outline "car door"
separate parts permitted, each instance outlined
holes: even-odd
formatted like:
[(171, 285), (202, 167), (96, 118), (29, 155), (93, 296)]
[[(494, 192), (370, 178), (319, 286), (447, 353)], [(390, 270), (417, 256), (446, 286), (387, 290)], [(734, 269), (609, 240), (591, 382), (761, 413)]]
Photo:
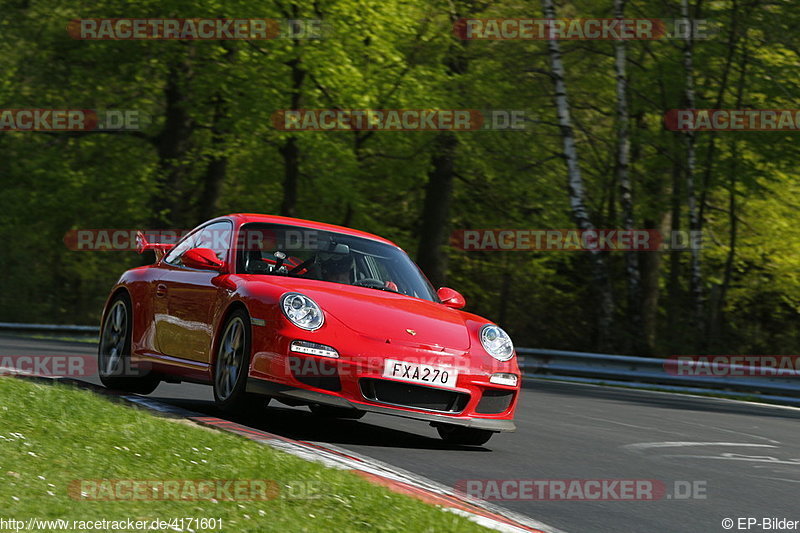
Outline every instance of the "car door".
[(164, 300), (166, 304), (166, 314), (161, 316), (157, 330), (159, 350), (165, 355), (186, 360), (208, 363), (213, 335), (213, 319), (216, 309), (222, 302), (222, 289), (213, 283), (214, 279), (221, 275), (220, 272), (194, 269), (183, 265), (181, 259), (184, 253), (190, 249), (200, 247), (212, 249), (220, 260), (227, 265), (229, 259), (232, 229), (232, 223), (228, 220), (215, 222), (199, 229), (165, 257), (164, 264), (165, 269), (160, 281), (156, 288), (156, 297)]
[(167, 287), (175, 282), (176, 270), (180, 271), (180, 258), (187, 250), (191, 249), (196, 238), (195, 231), (185, 236), (171, 249), (167, 253), (162, 261), (158, 264), (156, 269), (157, 273), (152, 280), (152, 300), (153, 318), (155, 333), (154, 345), (160, 354), (169, 354), (174, 351), (173, 347), (179, 337), (176, 322), (169, 314), (167, 296), (168, 292)]

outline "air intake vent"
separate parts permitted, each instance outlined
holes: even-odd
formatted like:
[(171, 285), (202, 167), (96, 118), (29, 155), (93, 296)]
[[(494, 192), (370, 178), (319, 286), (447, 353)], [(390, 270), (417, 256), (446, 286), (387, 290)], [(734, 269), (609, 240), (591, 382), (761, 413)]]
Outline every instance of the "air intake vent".
[(360, 379), (361, 391), (365, 398), (378, 402), (397, 406), (443, 412), (457, 413), (463, 411), (469, 400), (469, 394), (392, 381), (368, 378)]

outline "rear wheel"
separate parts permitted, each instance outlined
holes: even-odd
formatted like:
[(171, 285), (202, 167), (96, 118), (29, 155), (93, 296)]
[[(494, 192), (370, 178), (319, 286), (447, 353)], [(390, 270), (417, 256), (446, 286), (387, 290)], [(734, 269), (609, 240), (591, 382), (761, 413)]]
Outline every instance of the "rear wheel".
[(492, 436), (494, 432), (486, 430), (477, 429), (447, 424), (437, 425), (437, 430), (441, 438), (446, 442), (451, 444), (479, 446), (485, 444)]
[(313, 414), (321, 417), (330, 418), (359, 419), (363, 417), (366, 413), (360, 410), (331, 406), (316, 404), (310, 404), (309, 408)]
[(120, 293), (112, 301), (104, 318), (98, 351), (98, 373), (101, 381), (106, 387), (133, 393), (148, 394), (154, 391), (161, 380), (157, 376), (148, 374), (142, 367), (134, 367), (131, 362), (131, 345), (133, 316), (131, 303), (127, 293)]
[(222, 335), (219, 341), (215, 360), (213, 390), (216, 403), (220, 409), (227, 412), (234, 411), (253, 411), (266, 405), (266, 399), (260, 396), (245, 392), (251, 352), (251, 324), (247, 312), (242, 309), (236, 309), (228, 318), (222, 330)]

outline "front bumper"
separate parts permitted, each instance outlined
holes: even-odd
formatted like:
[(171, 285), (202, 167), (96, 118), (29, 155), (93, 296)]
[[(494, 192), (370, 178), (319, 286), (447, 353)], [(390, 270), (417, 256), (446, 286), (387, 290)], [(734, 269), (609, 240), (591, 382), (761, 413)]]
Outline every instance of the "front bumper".
[[(253, 352), (249, 368), (247, 390), (300, 404), (319, 404), (403, 417), (439, 424), (449, 424), (498, 432), (515, 430), (513, 419), (521, 384), (514, 386), (492, 383), (489, 378), (496, 373), (509, 373), (521, 377), (516, 358), (501, 363), (484, 352), (477, 338), (473, 339), (471, 345), (458, 349), (418, 342), (410, 334), (409, 339), (357, 333), (327, 314), (326, 324), (318, 330), (311, 332), (300, 330), (281, 317), (267, 327), (253, 327)], [(386, 360), (458, 371), (456, 381), (446, 386), (408, 382), (400, 378), (384, 376)], [(292, 341), (310, 342), (332, 347), (338, 356), (333, 358), (292, 351)]]
[(383, 406), (371, 403), (356, 402), (337, 395), (251, 377), (247, 380), (247, 392), (259, 394), (301, 403), (318, 404), (402, 417), (429, 422), (433, 425), (440, 424), (448, 424), (499, 432), (508, 432), (515, 431), (516, 427), (512, 419), (492, 418), (479, 418), (467, 416), (455, 416), (446, 414), (404, 409), (400, 407)]

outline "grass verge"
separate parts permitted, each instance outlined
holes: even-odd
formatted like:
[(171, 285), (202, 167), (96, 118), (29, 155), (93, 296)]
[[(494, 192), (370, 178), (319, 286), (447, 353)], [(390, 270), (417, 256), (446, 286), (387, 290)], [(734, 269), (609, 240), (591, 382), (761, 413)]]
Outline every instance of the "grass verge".
[[(351, 473), (327, 468), (236, 436), (156, 416), (142, 410), (130, 408), (93, 393), (60, 384), (48, 385), (2, 376), (0, 383), (0, 504), (4, 517), (23, 521), (29, 518), (79, 520), (144, 520), (182, 518), (220, 518), (223, 527), (204, 531), (245, 532), (344, 531), (488, 531), (467, 519), (372, 484)], [(268, 501), (177, 501), (149, 500), (85, 501), (70, 495), (70, 484), (82, 479), (171, 480), (271, 480), (278, 484), (278, 496)], [(194, 524), (183, 531), (203, 531)]]

